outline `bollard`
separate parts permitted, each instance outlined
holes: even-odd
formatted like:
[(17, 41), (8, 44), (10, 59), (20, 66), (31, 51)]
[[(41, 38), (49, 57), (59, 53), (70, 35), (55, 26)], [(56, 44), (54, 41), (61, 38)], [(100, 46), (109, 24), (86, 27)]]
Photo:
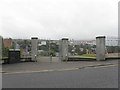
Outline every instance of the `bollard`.
[(50, 55), (50, 63), (52, 63), (52, 55)]

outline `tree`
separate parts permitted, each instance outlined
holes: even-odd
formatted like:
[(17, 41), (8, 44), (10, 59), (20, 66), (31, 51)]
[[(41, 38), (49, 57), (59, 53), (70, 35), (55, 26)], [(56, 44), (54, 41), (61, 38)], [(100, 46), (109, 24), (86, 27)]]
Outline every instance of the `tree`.
[(3, 46), (3, 50), (2, 53), (3, 51), (2, 56), (4, 57), (8, 57), (8, 54), (9, 48), (4, 48)]
[(76, 52), (79, 56), (81, 54), (80, 50), (80, 46), (79, 45), (75, 45), (75, 54)]

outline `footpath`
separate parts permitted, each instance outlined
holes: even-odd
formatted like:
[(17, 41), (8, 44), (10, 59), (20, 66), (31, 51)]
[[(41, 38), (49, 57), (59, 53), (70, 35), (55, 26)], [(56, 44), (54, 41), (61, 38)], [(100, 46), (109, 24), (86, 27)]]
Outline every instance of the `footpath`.
[(50, 61), (46, 62), (42, 62), (38, 60), (38, 62), (24, 62), (12, 64), (6, 64), (2, 65), (2, 69), (1, 73), (6, 74), (11, 74), (24, 73), (28, 73), (41, 72), (45, 72), (58, 71), (73, 70), (81, 69), (89, 67), (93, 67), (104, 66), (112, 65), (116, 65), (118, 64), (118, 60), (114, 60), (102, 61), (77, 61), (61, 62), (53, 62), (55, 61), (51, 62)]

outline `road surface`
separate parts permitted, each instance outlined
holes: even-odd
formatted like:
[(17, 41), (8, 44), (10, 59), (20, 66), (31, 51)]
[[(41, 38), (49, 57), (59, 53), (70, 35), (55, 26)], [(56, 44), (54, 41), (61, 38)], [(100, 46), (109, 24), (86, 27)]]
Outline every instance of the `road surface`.
[(13, 74), (3, 74), (3, 88), (118, 88), (118, 68), (117, 64), (113, 64), (115, 65), (104, 66), (90, 67), (81, 69), (73, 70), (58, 71), (46, 72), (27, 73)]

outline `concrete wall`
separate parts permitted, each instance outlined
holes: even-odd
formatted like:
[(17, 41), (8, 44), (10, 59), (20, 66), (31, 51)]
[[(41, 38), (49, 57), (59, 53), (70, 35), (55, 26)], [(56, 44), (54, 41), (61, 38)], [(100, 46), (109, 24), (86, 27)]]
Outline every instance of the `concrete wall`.
[(35, 61), (36, 59), (35, 54), (37, 57), (38, 47), (38, 38), (36, 37), (32, 37), (31, 39), (31, 43), (32, 47), (31, 50), (32, 56), (32, 60)]
[(60, 60), (68, 60), (68, 39), (67, 38), (63, 38), (60, 42)]
[(98, 36), (100, 37), (96, 37), (96, 60), (99, 60), (97, 61), (101, 60), (105, 60), (105, 36)]
[(53, 62), (51, 63), (60, 62), (59, 57), (52, 57), (52, 61), (51, 61), (49, 56), (38, 56), (37, 58), (37, 62), (46, 62), (50, 63)]

